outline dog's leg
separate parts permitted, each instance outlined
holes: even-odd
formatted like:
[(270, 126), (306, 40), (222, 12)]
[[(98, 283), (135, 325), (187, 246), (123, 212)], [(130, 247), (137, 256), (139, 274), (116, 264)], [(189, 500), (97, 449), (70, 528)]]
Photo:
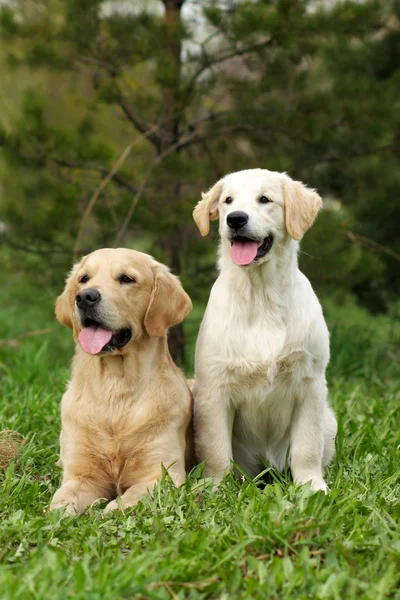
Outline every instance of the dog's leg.
[(100, 498), (105, 498), (109, 499), (109, 493), (103, 488), (95, 484), (86, 478), (79, 477), (64, 481), (62, 485), (55, 494), (50, 505), (50, 511), (66, 507), (66, 512), (72, 515), (79, 515), (83, 513), (87, 507)]
[(323, 423), (324, 436), (324, 449), (322, 462), (323, 466), (328, 465), (331, 461), (334, 455), (335, 451), (335, 442), (337, 431), (337, 421), (335, 416), (331, 408), (327, 404), (325, 407), (324, 424)]
[(326, 399), (326, 386), (324, 381), (301, 382), (301, 393), (297, 398), (293, 413), (290, 435), (291, 443), (291, 469), (294, 481), (301, 484), (310, 483), (313, 491), (323, 490), (326, 494), (328, 489), (323, 477), (322, 465), (324, 450), (324, 415)]
[[(118, 500), (114, 500), (109, 503), (104, 510), (104, 514), (106, 514), (121, 507), (122, 509), (134, 506), (147, 495), (151, 496), (155, 485), (161, 477), (161, 471), (158, 475), (146, 481), (134, 484), (126, 490)], [(178, 469), (174, 470), (172, 466), (168, 471), (168, 472), (177, 488), (184, 483), (186, 478), (186, 475), (184, 471)]]
[(104, 510), (104, 514), (107, 514), (122, 507), (122, 509), (134, 506), (147, 495), (151, 495), (157, 481), (160, 479), (161, 475), (159, 476), (144, 482), (135, 484), (128, 488), (125, 492), (119, 499), (111, 501)]
[(174, 484), (178, 487), (185, 483), (186, 477), (184, 454), (185, 446), (183, 436), (180, 443), (177, 448), (177, 436), (175, 430), (171, 435), (167, 433), (163, 441), (157, 438), (146, 449), (146, 457), (142, 459), (138, 458), (126, 462), (123, 470), (120, 475), (118, 487), (124, 491), (120, 498), (109, 503), (104, 510), (104, 514), (120, 508), (127, 508), (135, 505), (143, 498), (148, 495), (152, 495), (153, 490), (156, 483), (162, 476), (162, 464), (166, 468)]
[(215, 486), (220, 483), (225, 473), (230, 470), (233, 456), (232, 449), (232, 431), (235, 412), (226, 394), (217, 390), (208, 392), (195, 384), (194, 421), (196, 455), (200, 462), (206, 461), (205, 473), (207, 477), (213, 477)]

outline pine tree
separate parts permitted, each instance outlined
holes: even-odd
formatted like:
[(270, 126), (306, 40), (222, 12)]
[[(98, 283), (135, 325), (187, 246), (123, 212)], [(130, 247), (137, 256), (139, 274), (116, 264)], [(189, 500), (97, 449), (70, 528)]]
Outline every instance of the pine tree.
[[(398, 174), (396, 153), (399, 141), (399, 18), (397, 2), (353, 1), (319, 4), (309, 0), (251, 0), (201, 3), (201, 13), (187, 0), (158, 0), (147, 7), (94, 0), (17, 0), (1, 7), (2, 55), (7, 59), (9, 83), (1, 101), (0, 144), (4, 148), (2, 215), (8, 229), (2, 239), (13, 246), (34, 252), (66, 270), (73, 257), (102, 245), (130, 245), (152, 253), (179, 274), (193, 299), (203, 302), (214, 277), (215, 239), (199, 240), (190, 215), (200, 193), (222, 175), (240, 168), (263, 167), (284, 171), (318, 188), (322, 195), (339, 200), (339, 210), (326, 210), (303, 244), (302, 265), (321, 291), (348, 290), (374, 309), (386, 308), (399, 291), (394, 275), (400, 249), (396, 231)], [(177, 362), (183, 362), (183, 328), (176, 329), (170, 337), (171, 350)], [(15, 82), (24, 90), (19, 111), (14, 108)]]

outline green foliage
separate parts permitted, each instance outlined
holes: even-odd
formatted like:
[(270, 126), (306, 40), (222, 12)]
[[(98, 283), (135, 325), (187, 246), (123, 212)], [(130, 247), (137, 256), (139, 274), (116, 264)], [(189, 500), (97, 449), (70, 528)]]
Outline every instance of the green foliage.
[(330, 397), (340, 422), (336, 459), (326, 474), (331, 493), (311, 495), (307, 487), (296, 487), (287, 475), (269, 472), (272, 483), (262, 486), (261, 481), (241, 483), (229, 476), (217, 492), (212, 491), (209, 481), (201, 479), (202, 468), (197, 469), (182, 488), (174, 489), (167, 477), (156, 489), (154, 497), (121, 514), (102, 517), (103, 503), (96, 503), (84, 516), (73, 518), (60, 513), (47, 514), (50, 500), (59, 483), (60, 473), (54, 465), (58, 457), (59, 404), (69, 373), (69, 364), (73, 348), (71, 332), (53, 322), (53, 295), (48, 289), (29, 286), (15, 272), (0, 280), (0, 305), (10, 307), (0, 313), (0, 329), (8, 339), (33, 328), (54, 327), (54, 333), (20, 341), (20, 348), (0, 347), (1, 408), (0, 427), (17, 430), (27, 437), (20, 455), (0, 476), (0, 597), (18, 599), (76, 598), (84, 600), (110, 597), (167, 599), (173, 597), (192, 599), (235, 598), (348, 600), (398, 598), (399, 574), (399, 496), (400, 490), (398, 409), (400, 386), (398, 368), (400, 335), (399, 324), (384, 316), (374, 320), (354, 304), (340, 308), (328, 302), (325, 309), (331, 331), (332, 360), (329, 371)]
[(0, 11), (0, 31), (3, 36), (7, 36), (11, 37), (16, 34), (17, 34), (18, 30), (18, 25), (16, 20), (16, 16), (14, 12), (10, 6), (2, 5)]
[[(361, 246), (357, 244), (349, 244), (348, 232), (355, 228), (354, 220), (350, 218), (348, 212), (342, 209), (332, 209), (327, 206), (318, 218), (318, 224), (308, 232), (307, 237), (300, 250), (299, 261), (301, 269), (311, 278), (313, 286), (318, 295), (333, 298), (338, 302), (342, 302), (351, 294), (357, 297), (357, 293), (368, 281), (370, 285), (383, 286), (385, 279), (385, 267), (377, 255), (367, 251)], [(369, 280), (373, 274), (373, 283)]]
[[(215, 236), (200, 241), (190, 214), (201, 193), (221, 175), (242, 168), (261, 167), (284, 171), (318, 189), (328, 201), (326, 210), (302, 245), (301, 264), (320, 292), (343, 298), (351, 294), (372, 311), (393, 310), (400, 290), (397, 272), (400, 247), (397, 224), (400, 216), (398, 154), (400, 130), (399, 94), (400, 84), (400, 47), (398, 2), (372, 0), (314, 4), (311, 0), (246, 0), (232, 4), (212, 1), (201, 3), (201, 27), (194, 19), (195, 10), (189, 1), (161, 3), (120, 6), (102, 1), (17, 0), (0, 8), (0, 30), (7, 43), (0, 53), (0, 72), (6, 75), (0, 121), (0, 143), (4, 158), (1, 167), (4, 191), (0, 191), (1, 220), (7, 224), (5, 243), (29, 251), (46, 251), (53, 273), (68, 269), (82, 217), (96, 189), (128, 145), (134, 143), (128, 158), (100, 195), (83, 227), (81, 253), (103, 245), (144, 245), (148, 251), (165, 261), (188, 282), (195, 299), (202, 302), (214, 276)], [(137, 205), (125, 232), (124, 223), (133, 203)], [(193, 273), (199, 272), (202, 286), (191, 283)], [(341, 205), (336, 212), (328, 207), (332, 199)], [(21, 262), (19, 253), (7, 255), (10, 261)], [(51, 251), (62, 247), (62, 256)]]

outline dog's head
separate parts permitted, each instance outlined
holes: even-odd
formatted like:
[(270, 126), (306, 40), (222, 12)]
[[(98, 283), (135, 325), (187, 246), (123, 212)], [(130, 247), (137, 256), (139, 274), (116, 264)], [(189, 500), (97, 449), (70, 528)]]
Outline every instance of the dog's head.
[(79, 342), (84, 351), (90, 354), (103, 354), (107, 353), (122, 354), (126, 351), (126, 347), (145, 336), (160, 337), (164, 335), (168, 328), (182, 321), (192, 308), (191, 300), (182, 287), (178, 278), (172, 275), (166, 267), (145, 254), (127, 249), (102, 249), (91, 253), (74, 266), (67, 280), (65, 290), (56, 301), (56, 317), (63, 324), (73, 329), (75, 340)]
[(231, 256), (234, 263), (243, 266), (260, 263), (266, 261), (275, 244), (281, 242), (289, 236), (295, 240), (300, 240), (312, 224), (322, 204), (322, 200), (315, 190), (309, 189), (300, 182), (294, 181), (284, 173), (273, 172), (265, 169), (252, 169), (232, 173), (219, 180), (202, 198), (194, 210), (193, 217), (202, 235), (207, 235), (210, 229), (210, 220), (220, 219), (219, 231), (222, 239), (226, 239), (231, 244)]

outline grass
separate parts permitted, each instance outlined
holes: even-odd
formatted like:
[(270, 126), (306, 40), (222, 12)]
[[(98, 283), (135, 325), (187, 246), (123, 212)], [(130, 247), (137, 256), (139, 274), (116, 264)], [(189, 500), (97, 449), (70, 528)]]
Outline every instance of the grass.
[(278, 599), (400, 599), (400, 480), (399, 325), (384, 317), (373, 319), (355, 307), (326, 307), (331, 331), (332, 359), (329, 374), (331, 399), (340, 420), (336, 459), (327, 473), (331, 494), (311, 494), (307, 488), (296, 487), (288, 476), (272, 473), (273, 484), (263, 486), (249, 480), (242, 485), (230, 476), (216, 493), (211, 490), (210, 483), (199, 478), (200, 469), (191, 475), (185, 487), (175, 490), (166, 477), (158, 486), (154, 498), (141, 502), (135, 509), (103, 518), (101, 504), (93, 506), (87, 515), (74, 518), (58, 513), (46, 514), (49, 502), (59, 483), (60, 473), (54, 464), (58, 458), (59, 402), (68, 376), (72, 345), (69, 332), (54, 323), (51, 292), (28, 289), (16, 284), (2, 290), (0, 328), (2, 339), (35, 329), (54, 328), (54, 333), (21, 340), (18, 347), (0, 346), (0, 429), (13, 429), (27, 437), (19, 455), (0, 476), (0, 599), (78, 599), (93, 600), (106, 598), (147, 599), (265, 598)]

